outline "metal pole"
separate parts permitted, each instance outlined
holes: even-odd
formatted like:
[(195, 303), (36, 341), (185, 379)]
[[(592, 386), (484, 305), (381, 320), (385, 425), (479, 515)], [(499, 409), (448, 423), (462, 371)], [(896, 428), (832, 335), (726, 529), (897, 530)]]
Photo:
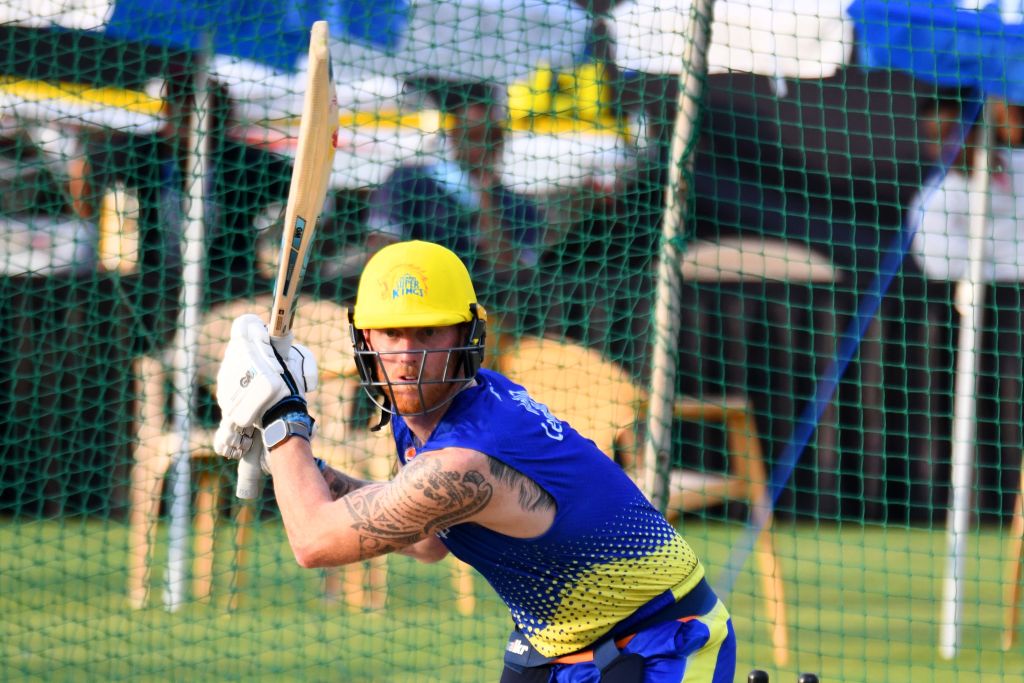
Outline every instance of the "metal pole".
[(947, 519), (947, 558), (941, 614), (939, 654), (945, 659), (952, 659), (957, 653), (962, 601), (965, 545), (970, 519), (970, 508), (976, 435), (977, 343), (982, 325), (985, 294), (985, 243), (989, 228), (990, 188), (990, 161), (993, 130), (991, 105), (985, 102), (982, 115), (980, 143), (975, 153), (969, 188), (970, 227), (968, 252), (969, 268), (968, 275), (957, 283), (955, 303), (960, 319), (955, 377), (951, 480), (952, 502)]
[(644, 461), (644, 488), (655, 506), (663, 510), (667, 502), (667, 484), (670, 462), (676, 379), (676, 360), (679, 328), (680, 264), (680, 249), (689, 189), (684, 171), (692, 168), (696, 125), (707, 69), (706, 57), (713, 17), (713, 0), (697, 0), (692, 4), (686, 33), (690, 38), (682, 58), (683, 67), (680, 73), (676, 116), (671, 145), (668, 183), (666, 189), (662, 235), (658, 262), (655, 308), (655, 337), (652, 357), (651, 394), (646, 433)]
[(190, 119), (190, 139), (192, 143), (189, 159), (190, 176), (187, 208), (184, 225), (182, 286), (173, 361), (173, 423), (180, 445), (172, 467), (173, 481), (167, 576), (164, 604), (169, 611), (176, 611), (184, 601), (185, 591), (187, 544), (191, 513), (191, 419), (196, 381), (196, 361), (203, 281), (206, 186), (208, 177), (209, 123), (210, 112), (208, 82), (205, 59), (199, 59), (194, 80), (194, 104)]

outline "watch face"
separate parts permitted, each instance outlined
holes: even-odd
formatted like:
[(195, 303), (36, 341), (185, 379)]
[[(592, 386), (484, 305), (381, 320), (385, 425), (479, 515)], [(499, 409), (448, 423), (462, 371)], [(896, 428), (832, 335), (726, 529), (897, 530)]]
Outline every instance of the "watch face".
[(274, 421), (264, 429), (263, 438), (265, 446), (269, 449), (275, 446), (283, 440), (288, 435), (287, 425), (284, 421), (279, 419)]

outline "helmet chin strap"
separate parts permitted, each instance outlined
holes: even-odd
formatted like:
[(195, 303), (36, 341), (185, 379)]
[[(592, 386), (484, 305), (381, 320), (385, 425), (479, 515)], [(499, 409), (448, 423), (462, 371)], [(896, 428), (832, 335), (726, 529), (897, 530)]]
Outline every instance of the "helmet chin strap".
[(373, 432), (377, 432), (386, 426), (390, 423), (392, 414), (390, 400), (386, 395), (383, 398), (378, 423), (369, 429)]

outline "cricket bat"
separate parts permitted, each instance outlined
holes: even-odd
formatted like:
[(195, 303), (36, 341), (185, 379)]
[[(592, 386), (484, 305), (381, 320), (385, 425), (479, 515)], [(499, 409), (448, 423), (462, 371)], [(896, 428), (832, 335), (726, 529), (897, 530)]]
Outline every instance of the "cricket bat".
[[(316, 21), (311, 28), (306, 89), (294, 163), (285, 212), (279, 265), (276, 278), (269, 326), (272, 344), (283, 357), (287, 356), (292, 339), (290, 334), (300, 287), (325, 199), (334, 157), (339, 120), (338, 106), (329, 50), (329, 29), (326, 21)], [(251, 500), (258, 496), (262, 471), (259, 462), (259, 454), (252, 451), (238, 463), (237, 498)]]

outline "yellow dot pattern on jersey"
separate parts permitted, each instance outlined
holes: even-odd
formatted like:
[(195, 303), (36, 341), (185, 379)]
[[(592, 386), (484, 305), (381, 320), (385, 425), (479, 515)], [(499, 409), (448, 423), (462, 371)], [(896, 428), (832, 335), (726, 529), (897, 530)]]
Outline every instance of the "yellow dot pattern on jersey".
[[(548, 590), (536, 596), (539, 603), (527, 607), (534, 614), (550, 613), (544, 624), (523, 622), (518, 614), (512, 613), (519, 627), (543, 656), (557, 656), (586, 647), (652, 599), (670, 588), (677, 599), (684, 595), (704, 577), (704, 570), (690, 546), (675, 532), (667, 539), (660, 533), (647, 532), (648, 541), (661, 546), (653, 551), (616, 549), (617, 559), (590, 564), (582, 563), (581, 570), (571, 581), (551, 584)], [(606, 540), (593, 549), (592, 557), (607, 557), (612, 551)]]

